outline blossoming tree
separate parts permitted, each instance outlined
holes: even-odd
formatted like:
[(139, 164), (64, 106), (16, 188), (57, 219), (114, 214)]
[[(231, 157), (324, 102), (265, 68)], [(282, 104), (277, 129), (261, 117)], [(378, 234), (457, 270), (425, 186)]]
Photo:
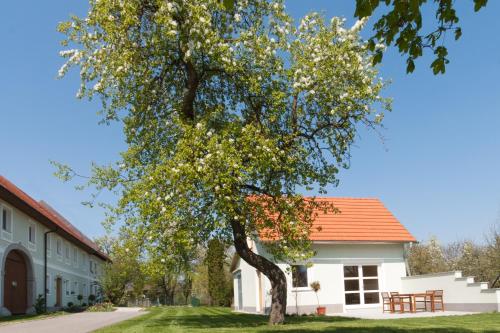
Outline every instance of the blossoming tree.
[[(73, 17), (58, 27), (67, 37), (63, 44), (74, 48), (60, 53), (68, 59), (59, 72), (62, 77), (73, 65), (80, 69), (81, 82), (78, 97), (101, 97), (103, 121), (122, 121), (128, 147), (116, 165), (95, 168), (89, 183), (99, 189), (106, 188), (116, 191), (120, 198), (111, 215), (121, 220), (149, 256), (154, 258), (157, 251), (190, 249), (215, 237), (232, 241), (239, 256), (266, 276), (271, 281), (272, 295), (270, 323), (283, 323), (286, 309), (286, 276), (274, 260), (305, 261), (312, 254), (308, 237), (316, 209), (335, 209), (315, 199), (306, 199), (297, 192), (314, 188), (324, 194), (327, 184), (337, 184), (338, 169), (347, 166), (350, 146), (355, 138), (358, 125), (377, 126), (390, 102), (378, 95), (384, 85), (372, 65), (373, 52), (358, 36), (363, 20), (346, 29), (343, 20), (337, 17), (327, 21), (318, 13), (312, 13), (296, 23), (287, 15), (282, 1), (239, 0), (229, 9), (220, 0), (91, 0), (87, 18)], [(256, 254), (247, 242), (262, 236), (275, 241), (263, 243), (272, 259)], [(70, 168), (61, 166), (59, 172), (66, 177), (73, 175)]]

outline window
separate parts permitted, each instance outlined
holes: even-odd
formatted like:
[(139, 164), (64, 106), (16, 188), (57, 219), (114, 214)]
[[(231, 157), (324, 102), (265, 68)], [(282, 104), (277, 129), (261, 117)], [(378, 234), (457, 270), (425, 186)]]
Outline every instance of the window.
[(6, 232), (7, 233), (12, 233), (12, 210), (4, 206), (0, 206), (1, 213), (2, 231)]
[(87, 297), (88, 293), (87, 290), (87, 286), (84, 282), (82, 289), (82, 293), (84, 297)]
[(89, 260), (89, 269), (92, 274), (94, 272), (93, 268), (93, 264), (92, 260)]
[(60, 238), (57, 238), (56, 243), (56, 249), (57, 255), (62, 256), (62, 242)]
[(71, 294), (76, 294), (76, 293), (78, 289), (78, 282), (76, 281), (74, 281), (73, 286), (73, 290), (72, 288)]
[(303, 287), (307, 287), (308, 285), (307, 267), (304, 265), (293, 265), (292, 268), (292, 285), (294, 288)]
[(65, 257), (67, 262), (69, 262), (70, 258), (70, 251), (69, 244), (66, 243), (65, 246)]
[(65, 294), (68, 295), (69, 295), (70, 291), (69, 290), (69, 280), (64, 280), (64, 286)]
[(379, 304), (379, 292), (378, 269), (378, 265), (346, 265), (344, 268), (344, 279), (345, 301), (346, 305), (377, 304)]
[(30, 224), (28, 227), (28, 240), (31, 244), (35, 244), (36, 240), (36, 226), (34, 224)]
[(51, 255), (51, 236), (50, 234), (46, 234), (46, 246), (47, 256), (50, 257)]
[(77, 266), (78, 262), (78, 252), (76, 247), (74, 247), (73, 250), (73, 261), (75, 266)]

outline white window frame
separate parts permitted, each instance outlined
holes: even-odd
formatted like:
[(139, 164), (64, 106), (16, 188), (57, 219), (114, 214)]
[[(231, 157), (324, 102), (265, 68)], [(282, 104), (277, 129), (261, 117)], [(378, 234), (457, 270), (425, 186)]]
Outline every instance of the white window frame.
[[(13, 220), (13, 209), (9, 206), (1, 202), (0, 207), (0, 225), (1, 235), (3, 239), (10, 241), (12, 241), (14, 225)], [(9, 227), (10, 230), (4, 229), (3, 228), (3, 222), (4, 210), (8, 212), (7, 217), (8, 220), (6, 226), (10, 226)]]
[[(343, 297), (343, 302), (346, 309), (357, 308), (380, 307), (381, 303), (380, 304), (381, 299), (380, 295), (381, 285), (381, 265), (377, 263), (344, 263), (342, 267), (342, 285), (344, 294)], [(358, 267), (358, 277), (344, 277), (344, 266), (354, 266)], [(345, 294), (356, 294), (357, 292), (360, 296), (360, 304), (352, 304), (350, 305), (346, 304)], [(344, 281), (347, 280), (358, 280), (359, 286), (359, 290), (353, 291), (346, 291)], [(364, 290), (364, 279), (378, 280), (378, 290)], [(379, 303), (371, 303), (365, 304), (364, 296), (365, 292), (368, 293), (377, 293), (379, 298)], [(364, 277), (362, 266), (377, 266), (377, 276), (370, 276)]]
[[(36, 224), (31, 220), (29, 220), (28, 227), (28, 248), (33, 251), (36, 251), (36, 247), (37, 237), (36, 235), (37, 231)], [(32, 239), (30, 239), (30, 236), (33, 236)]]
[(76, 267), (78, 267), (78, 249), (75, 245), (73, 248), (73, 265)]
[(63, 256), (63, 246), (64, 244), (61, 238), (59, 237), (57, 237), (56, 242), (56, 252), (58, 259), (58, 260), (62, 260)]
[(66, 264), (70, 264), (71, 260), (71, 256), (70, 245), (68, 242), (64, 242), (64, 257)]
[[(310, 283), (313, 281), (312, 276), (312, 272), (311, 267), (307, 267), (309, 266), (305, 264), (300, 264), (296, 264), (290, 265), (290, 284), (291, 282), (292, 291), (297, 292), (304, 291), (308, 291), (312, 290), (310, 287)], [(293, 284), (293, 274), (292, 267), (294, 266), (305, 266), (306, 270), (307, 280), (306, 286), (302, 287), (294, 287)]]
[(64, 287), (65, 295), (68, 296), (70, 295), (70, 289), (69, 291), (70, 285), (70, 281), (66, 279), (64, 281)]
[(78, 291), (78, 281), (73, 281), (72, 287), (71, 294), (76, 296)]

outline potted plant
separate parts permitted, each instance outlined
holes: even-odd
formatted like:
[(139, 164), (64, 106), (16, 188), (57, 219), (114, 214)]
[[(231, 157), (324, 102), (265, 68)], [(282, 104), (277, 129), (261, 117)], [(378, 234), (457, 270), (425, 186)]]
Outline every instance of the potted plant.
[(317, 298), (318, 306), (316, 309), (316, 314), (322, 316), (326, 314), (326, 307), (324, 307), (320, 306), (318, 293), (321, 287), (319, 281), (315, 281), (310, 284), (311, 289), (315, 292)]

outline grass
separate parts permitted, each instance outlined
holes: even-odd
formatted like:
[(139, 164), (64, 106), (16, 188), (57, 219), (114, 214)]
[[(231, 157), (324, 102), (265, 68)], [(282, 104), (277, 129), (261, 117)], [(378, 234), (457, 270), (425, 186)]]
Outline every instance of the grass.
[(227, 308), (219, 308), (201, 307), (197, 308), (183, 307), (160, 307), (153, 308), (146, 314), (97, 331), (99, 333), (196, 333), (235, 332), (240, 333), (253, 332), (278, 332), (293, 333), (306, 332), (361, 333), (403, 333), (407, 332), (416, 333), (457, 333), (480, 332), (500, 332), (500, 313), (492, 313), (471, 315), (427, 318), (396, 319), (382, 320), (365, 320), (342, 317), (288, 317), (285, 325), (271, 327), (267, 325), (267, 317), (257, 315), (233, 313)]
[(51, 318), (53, 317), (62, 315), (67, 314), (67, 312), (61, 311), (55, 311), (57, 312), (52, 312), (44, 314), (31, 314), (17, 315), (2, 317), (0, 317), (0, 326), (3, 325), (13, 323), (26, 321)]

